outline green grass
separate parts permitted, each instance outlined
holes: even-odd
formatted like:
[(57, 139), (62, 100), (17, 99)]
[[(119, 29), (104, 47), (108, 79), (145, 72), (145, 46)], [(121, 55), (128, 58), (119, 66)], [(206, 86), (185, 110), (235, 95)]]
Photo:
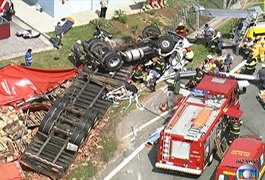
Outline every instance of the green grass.
[(86, 162), (79, 162), (79, 164), (77, 168), (76, 168), (72, 171), (71, 172), (66, 178), (67, 180), (71, 180), (75, 178), (77, 180), (86, 180), (94, 176), (97, 170), (97, 168), (90, 163)]
[[(104, 133), (101, 134), (102, 142), (101, 140), (100, 144), (103, 148), (98, 151), (98, 155), (101, 160), (105, 162), (114, 157), (113, 156), (114, 154), (117, 149), (118, 145), (117, 141), (113, 135), (108, 132), (112, 130), (108, 128), (107, 128)], [(113, 130), (115, 128), (114, 126)]]
[[(33, 49), (33, 62), (32, 66), (34, 67), (47, 68), (53, 69), (64, 68), (70, 68), (74, 67), (73, 65), (68, 58), (71, 49), (75, 43), (78, 39), (83, 40), (91, 38), (94, 31), (94, 26), (90, 24), (73, 28), (67, 33), (65, 35), (62, 39), (63, 47), (59, 49), (55, 49), (38, 53), (34, 53), (34, 46)], [(20, 56), (22, 57), (19, 57), (7, 60), (0, 61), (0, 66), (2, 67), (6, 65), (10, 64), (10, 62), (13, 62), (17, 64), (24, 63), (24, 56)], [(54, 37), (54, 33), (49, 33), (49, 35)], [(58, 60), (53, 59), (56, 57), (60, 57), (59, 58)]]
[(230, 32), (233, 27), (235, 27), (236, 21), (237, 23), (237, 18), (232, 18), (234, 19), (229, 20), (226, 24), (217, 29), (217, 30), (221, 32), (224, 38), (229, 39), (230, 37)]

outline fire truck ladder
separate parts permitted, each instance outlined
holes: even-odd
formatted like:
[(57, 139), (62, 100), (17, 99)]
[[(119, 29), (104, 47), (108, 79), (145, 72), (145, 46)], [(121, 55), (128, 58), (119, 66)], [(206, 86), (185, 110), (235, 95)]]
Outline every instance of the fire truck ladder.
[(172, 131), (173, 130), (169, 130), (169, 136), (165, 136), (164, 139), (163, 144), (162, 159), (166, 161), (167, 161), (169, 160), (170, 146)]
[(197, 135), (201, 133), (201, 128), (196, 128), (198, 127), (191, 126), (191, 127), (188, 132), (187, 136), (189, 137), (196, 138), (199, 136)]

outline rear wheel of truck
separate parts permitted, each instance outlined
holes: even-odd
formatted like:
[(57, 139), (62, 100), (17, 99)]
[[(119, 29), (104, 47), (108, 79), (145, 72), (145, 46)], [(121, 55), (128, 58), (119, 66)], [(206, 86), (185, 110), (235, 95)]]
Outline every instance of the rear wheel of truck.
[(161, 31), (160, 30), (157, 26), (152, 25), (148, 25), (150, 26), (146, 26), (143, 30), (142, 35), (143, 38), (147, 38), (158, 37), (161, 35)]
[(107, 70), (110, 71), (116, 71), (121, 68), (121, 67), (123, 63), (123, 61), (120, 55), (119, 56), (116, 52), (108, 51), (110, 52), (105, 52), (102, 57), (103, 62), (102, 62)]
[(84, 50), (88, 52), (89, 50), (90, 52), (90, 47), (92, 43), (98, 42), (102, 42), (97, 38), (92, 38), (83, 42), (83, 46)]
[(108, 44), (103, 43), (105, 42), (98, 41), (94, 41), (96, 42), (92, 42), (89, 48), (90, 49), (88, 50), (94, 54), (102, 54), (100, 53), (104, 47), (105, 50), (105, 48), (109, 49), (107, 45)]
[(76, 146), (80, 146), (83, 142), (85, 139), (87, 135), (87, 132), (81, 131), (79, 130), (78, 132), (77, 128), (73, 133), (72, 136), (71, 136), (69, 141), (72, 143), (78, 145)]
[(168, 53), (172, 51), (174, 49), (175, 43), (171, 36), (167, 35), (163, 36), (162, 36), (158, 39), (157, 46), (158, 44), (158, 48), (160, 48), (162, 53)]

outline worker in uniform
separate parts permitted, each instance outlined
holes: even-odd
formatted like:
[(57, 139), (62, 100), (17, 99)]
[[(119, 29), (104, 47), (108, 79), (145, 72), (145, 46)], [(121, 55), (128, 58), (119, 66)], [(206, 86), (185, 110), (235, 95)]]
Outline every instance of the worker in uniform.
[(175, 95), (178, 95), (180, 91), (180, 72), (178, 71), (176, 71), (176, 73), (174, 77), (173, 92)]
[(230, 130), (228, 139), (228, 143), (229, 145), (232, 144), (233, 140), (239, 137), (240, 133), (240, 128), (243, 124), (243, 121), (239, 119), (232, 118), (230, 121)]
[(262, 40), (261, 45), (259, 48), (259, 59), (262, 63), (263, 62), (265, 61), (265, 42), (263, 41)]
[(147, 66), (151, 69), (153, 69), (157, 71), (161, 76), (163, 72), (165, 67), (165, 64), (162, 62), (161, 61), (158, 57), (154, 57), (145, 65)]
[(255, 73), (257, 62), (256, 58), (252, 58), (248, 60), (247, 61), (245, 65), (245, 69), (244, 73), (246, 74), (253, 75), (254, 71)]
[(189, 47), (185, 48), (185, 50), (184, 55), (185, 53), (184, 57), (188, 62), (192, 62), (194, 57), (194, 53), (190, 47)]
[(175, 30), (177, 34), (179, 34), (181, 36), (186, 37), (189, 32), (188, 28), (182, 23), (184, 22), (180, 22), (176, 28), (176, 30)]
[(265, 64), (262, 64), (262, 68), (260, 69), (259, 70), (257, 74), (259, 79), (261, 88), (264, 89), (265, 89)]
[(223, 42), (223, 38), (221, 32), (217, 32), (217, 35), (211, 40), (214, 41), (216, 40), (216, 47), (217, 45), (216, 49), (217, 53), (218, 56), (222, 56), (222, 50)]
[(204, 60), (201, 66), (201, 69), (206, 75), (209, 71), (209, 65), (210, 67), (209, 63), (209, 59), (208, 58)]
[(75, 66), (78, 66), (80, 62), (81, 58), (81, 57), (84, 53), (82, 49), (81, 43), (82, 44), (81, 40), (78, 40), (74, 46), (71, 51), (74, 53), (74, 59), (75, 63), (74, 61)]
[(188, 83), (187, 83), (185, 87), (188, 89), (192, 89), (193, 88), (201, 81), (204, 76), (204, 75), (203, 71), (199, 68), (194, 69), (196, 70), (196, 73), (194, 77), (190, 79)]
[(156, 82), (161, 75), (162, 74), (159, 74), (155, 69), (151, 69), (150, 68), (149, 73), (147, 77), (145, 83), (144, 81), (145, 86), (151, 90), (153, 92), (157, 91), (156, 90)]
[(140, 82), (138, 83), (143, 83), (145, 79), (144, 73), (142, 67), (141, 66), (137, 66), (133, 73), (132, 79), (135, 81)]
[(230, 70), (232, 63), (233, 59), (234, 59), (231, 53), (229, 52), (228, 52), (224, 59), (224, 68), (225, 72), (228, 72), (226, 73), (230, 72)]
[(205, 45), (206, 47), (211, 46), (211, 44), (213, 37), (214, 30), (208, 25), (210, 24), (205, 24), (204, 29), (203, 27), (203, 32), (202, 32), (205, 39)]

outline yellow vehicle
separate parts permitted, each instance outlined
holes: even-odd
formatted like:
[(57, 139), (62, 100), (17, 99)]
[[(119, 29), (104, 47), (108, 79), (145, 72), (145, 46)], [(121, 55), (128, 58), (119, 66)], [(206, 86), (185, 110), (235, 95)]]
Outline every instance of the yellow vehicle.
[(250, 27), (247, 29), (246, 33), (245, 38), (251, 38), (259, 36), (261, 36), (265, 35), (265, 12), (261, 12), (261, 13), (256, 14), (258, 15), (253, 14), (253, 16), (257, 16), (252, 19), (253, 22), (250, 23)]

